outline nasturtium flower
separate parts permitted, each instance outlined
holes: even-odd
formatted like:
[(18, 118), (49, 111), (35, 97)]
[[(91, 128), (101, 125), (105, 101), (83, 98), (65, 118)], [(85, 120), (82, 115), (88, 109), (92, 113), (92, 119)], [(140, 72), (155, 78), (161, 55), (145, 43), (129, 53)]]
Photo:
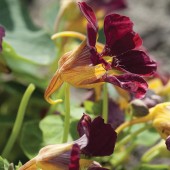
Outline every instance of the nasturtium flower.
[(132, 126), (134, 124), (142, 123), (151, 122), (153, 127), (157, 130), (162, 138), (166, 140), (169, 135), (170, 137), (170, 102), (165, 102), (163, 103), (157, 104), (157, 105), (149, 109), (149, 114), (145, 116), (138, 118), (136, 118), (129, 122), (126, 122), (119, 126), (116, 130), (117, 133), (120, 133), (124, 128), (128, 126)]
[(116, 140), (117, 136), (116, 132), (113, 129), (110, 124), (105, 124), (103, 119), (100, 117), (98, 117), (93, 120), (86, 114), (84, 114), (80, 120), (77, 127), (80, 137), (78, 140), (69, 143), (49, 145), (42, 148), (39, 152), (37, 156), (32, 159), (22, 166), (19, 170), (35, 170), (38, 168), (45, 170), (49, 169), (50, 170), (85, 170), (83, 169), (92, 170), (106, 170), (106, 168), (102, 168), (100, 164), (96, 162), (89, 159), (88, 160), (84, 159), (80, 159), (82, 154), (89, 157), (94, 156), (108, 156), (112, 154), (113, 153)]
[(0, 52), (2, 49), (2, 39), (5, 35), (5, 31), (3, 27), (0, 26)]
[(93, 10), (84, 2), (79, 3), (80, 9), (88, 22), (87, 27), (87, 39), (82, 42), (78, 48), (65, 54), (65, 55), (60, 58), (59, 63), (58, 69), (55, 74), (50, 83), (45, 93), (45, 99), (51, 103), (55, 103), (50, 97), (63, 83), (64, 81), (76, 87), (85, 88), (93, 88), (106, 82), (112, 83), (112, 84), (120, 87), (134, 94), (136, 98), (141, 98), (145, 95), (147, 88), (147, 82), (140, 76), (149, 76), (153, 74), (156, 69), (156, 63), (152, 60), (149, 57), (146, 53), (140, 50), (136, 50), (142, 45), (142, 41), (139, 35), (133, 31), (133, 24), (131, 20), (127, 17), (116, 14), (111, 14), (106, 16), (104, 22), (104, 31), (106, 39), (106, 44), (103, 46), (96, 42), (97, 38), (98, 26), (97, 21)]
[(150, 111), (150, 115), (152, 118), (152, 123), (153, 125), (157, 130), (160, 134), (163, 139), (166, 139), (170, 134), (170, 102), (164, 102), (166, 103), (162, 103), (157, 105), (152, 109)]

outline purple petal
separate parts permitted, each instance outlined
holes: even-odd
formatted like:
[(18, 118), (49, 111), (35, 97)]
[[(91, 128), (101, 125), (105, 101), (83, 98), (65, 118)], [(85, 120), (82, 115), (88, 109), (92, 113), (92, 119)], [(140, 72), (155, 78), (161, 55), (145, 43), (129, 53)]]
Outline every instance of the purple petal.
[[(82, 153), (89, 156), (103, 156), (110, 155), (113, 153), (117, 136), (116, 132), (113, 129), (110, 124), (105, 124), (103, 119), (100, 117), (95, 118), (92, 122), (89, 121), (90, 119), (87, 120), (87, 116), (89, 115), (83, 115), (83, 118), (86, 118), (86, 120), (82, 119), (80, 121), (78, 127), (78, 131), (81, 137), (84, 128), (84, 134), (89, 134), (89, 141), (86, 147), (84, 149), (83, 147)], [(87, 123), (82, 123), (80, 122), (84, 121)], [(88, 125), (88, 129), (87, 127)], [(90, 132), (87, 132), (88, 131)]]
[(80, 153), (80, 149), (78, 145), (76, 144), (74, 144), (72, 148), (71, 155), (70, 154), (70, 159), (69, 170), (79, 170), (79, 165)]
[(144, 76), (152, 75), (156, 70), (157, 66), (156, 62), (150, 59), (148, 55), (145, 52), (137, 50), (132, 50), (127, 52), (117, 56), (116, 55), (115, 60), (113, 57), (112, 67), (114, 67), (118, 68), (123, 71), (138, 74)]
[(112, 75), (103, 77), (105, 82), (108, 82), (113, 84), (114, 85), (121, 87), (121, 88), (126, 90), (129, 91), (129, 92), (134, 94), (136, 98), (143, 98), (145, 95), (146, 91), (148, 87), (148, 86), (145, 80), (141, 77), (137, 75), (133, 74), (125, 74), (123, 75), (118, 76), (114, 76)]
[(81, 11), (87, 20), (88, 22), (87, 27), (88, 41), (88, 45), (91, 46), (95, 47), (96, 40), (97, 38), (98, 26), (95, 14), (94, 13), (90, 6), (89, 6), (84, 2), (79, 2), (78, 4)]
[(2, 39), (5, 35), (5, 31), (3, 27), (0, 26), (0, 52), (2, 49)]
[(167, 150), (169, 150), (170, 152), (170, 136), (168, 136), (165, 143), (166, 144)]
[(104, 22), (104, 31), (106, 38), (106, 45), (103, 52), (103, 55), (117, 55), (128, 51), (132, 49), (137, 48), (142, 45), (142, 41), (140, 37), (140, 36), (133, 31), (133, 24), (131, 20), (128, 17), (119, 15), (120, 14), (111, 14), (107, 16), (106, 15)]

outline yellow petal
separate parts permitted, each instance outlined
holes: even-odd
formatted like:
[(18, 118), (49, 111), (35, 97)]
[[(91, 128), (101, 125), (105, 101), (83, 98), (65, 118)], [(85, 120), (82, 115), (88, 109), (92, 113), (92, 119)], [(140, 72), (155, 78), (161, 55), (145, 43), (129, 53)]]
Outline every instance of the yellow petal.
[(51, 95), (57, 90), (59, 89), (57, 88), (60, 88), (63, 83), (63, 82), (60, 77), (60, 74), (57, 70), (55, 74), (50, 82), (50, 83), (47, 88), (45, 92), (44, 96), (46, 100), (47, 101), (51, 104), (54, 104), (62, 102), (62, 99), (59, 99), (55, 100), (51, 99)]
[(170, 134), (170, 102), (167, 102), (159, 104), (152, 109), (151, 109), (150, 113), (152, 117), (153, 121), (153, 125), (158, 131), (163, 139), (166, 139)]
[(18, 169), (20, 170), (37, 170), (36, 162), (36, 158), (34, 158), (32, 159), (25, 164)]

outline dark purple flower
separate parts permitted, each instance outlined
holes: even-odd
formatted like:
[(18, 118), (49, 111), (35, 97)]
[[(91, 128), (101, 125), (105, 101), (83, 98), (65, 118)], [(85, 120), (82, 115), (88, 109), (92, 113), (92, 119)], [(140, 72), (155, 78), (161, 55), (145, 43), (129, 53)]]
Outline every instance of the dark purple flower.
[(5, 31), (3, 27), (0, 26), (0, 52), (2, 49), (2, 39), (5, 35)]
[(100, 116), (96, 118), (92, 121), (90, 117), (86, 114), (84, 114), (78, 124), (78, 131), (80, 136), (84, 135), (85, 134), (88, 138), (88, 143), (86, 147), (84, 149), (83, 147), (82, 153), (89, 156), (105, 156), (110, 155), (113, 153), (115, 144), (117, 138), (117, 134), (116, 133), (113, 129), (110, 124), (105, 124), (103, 118), (100, 117)]
[(81, 137), (77, 140), (69, 143), (49, 145), (42, 148), (39, 152), (37, 156), (32, 159), (22, 166), (21, 165), (20, 170), (32, 169), (36, 169), (37, 167), (43, 169), (51, 169), (56, 170), (60, 169), (77, 170), (81, 169), (94, 170), (107, 170), (106, 168), (102, 168), (100, 164), (94, 161), (85, 159), (81, 159), (81, 154), (85, 154), (87, 156), (100, 156), (111, 155), (113, 152), (117, 135), (116, 133), (109, 124), (105, 124), (102, 118), (100, 117), (95, 118), (92, 122), (91, 118), (88, 115), (84, 114), (80, 120), (78, 124), (78, 130)]
[[(113, 70), (113, 74), (105, 74), (102, 78), (103, 81), (111, 83), (120, 87), (132, 93), (134, 93), (137, 98), (142, 98), (146, 92), (147, 88), (147, 84), (145, 80), (141, 76), (148, 76), (152, 75), (155, 71), (157, 66), (155, 61), (151, 60), (147, 54), (143, 51), (137, 49), (142, 45), (142, 41), (139, 35), (133, 31), (133, 23), (128, 17), (117, 14), (111, 14), (106, 16), (104, 22), (104, 31), (106, 39), (106, 43), (104, 48), (102, 52), (98, 54), (96, 47), (96, 43), (98, 28), (97, 21), (94, 13), (92, 9), (84, 2), (78, 2), (80, 9), (84, 15), (88, 22), (87, 27), (87, 45), (90, 50), (90, 57), (93, 65), (102, 64), (104, 68), (108, 71)], [(110, 57), (110, 60), (105, 59), (106, 57)], [(126, 74), (121, 74), (124, 72)]]

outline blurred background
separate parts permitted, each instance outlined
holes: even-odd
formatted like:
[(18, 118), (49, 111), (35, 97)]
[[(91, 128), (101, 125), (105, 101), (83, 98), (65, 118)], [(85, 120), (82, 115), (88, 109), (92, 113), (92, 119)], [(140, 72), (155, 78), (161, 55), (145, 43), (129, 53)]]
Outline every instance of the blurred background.
[[(0, 55), (0, 152), (2, 152), (10, 134), (16, 115), (21, 98), (25, 90), (29, 83), (34, 83), (36, 87), (36, 91), (33, 95), (26, 113), (26, 117), (20, 135), (12, 152), (7, 158), (11, 161), (18, 162), (19, 159), (24, 162), (35, 155), (42, 146), (49, 143), (48, 139), (48, 135), (43, 139), (39, 128), (39, 124), (44, 117), (54, 112), (57, 114), (56, 109), (52, 108), (44, 99), (44, 91), (57, 68), (57, 62), (61, 54), (72, 49), (74, 45), (78, 44), (80, 42), (73, 43), (73, 45), (67, 46), (62, 50), (55, 46), (57, 45), (49, 38), (57, 31), (66, 30), (75, 30), (86, 34), (86, 23), (83, 28), (79, 21), (81, 20), (81, 16), (75, 0), (0, 0), (0, 25), (4, 26), (6, 33), (4, 40), (2, 53)], [(134, 0), (124, 0), (124, 6), (113, 11), (130, 17), (134, 24), (135, 31), (138, 32), (143, 39), (143, 45), (154, 59), (158, 61), (158, 68), (162, 73), (170, 74), (170, 59), (170, 0), (144, 0), (140, 1)], [(74, 105), (77, 102), (81, 103), (82, 93), (76, 93), (74, 88), (72, 89)], [(103, 23), (104, 14), (109, 12), (104, 11), (100, 13), (100, 6), (96, 5), (96, 10), (100, 26), (100, 19)], [(133, 164), (140, 159), (142, 148), (136, 151), (133, 158), (134, 160)], [(29, 140), (33, 138), (38, 142), (31, 145), (28, 145)], [(58, 133), (62, 127), (62, 123), (60, 128), (52, 132), (51, 137)], [(42, 127), (42, 133), (46, 133), (49, 127), (47, 122), (45, 131)], [(59, 97), (63, 97), (62, 88), (59, 93), (55, 94)], [(101, 36), (100, 41), (104, 43), (104, 37), (102, 37), (102, 28), (100, 32)], [(83, 112), (82, 107), (75, 111), (74, 115), (78, 112)], [(32, 135), (28, 130), (36, 131)], [(57, 141), (57, 135), (55, 138), (50, 141)], [(99, 3), (100, 0), (94, 0), (95, 3)], [(92, 3), (91, 0), (87, 0), (87, 2)], [(62, 107), (57, 109), (62, 111)], [(32, 149), (36, 147), (37, 151)], [(107, 2), (113, 1), (112, 0), (108, 0)], [(63, 9), (63, 14), (61, 9)]]

